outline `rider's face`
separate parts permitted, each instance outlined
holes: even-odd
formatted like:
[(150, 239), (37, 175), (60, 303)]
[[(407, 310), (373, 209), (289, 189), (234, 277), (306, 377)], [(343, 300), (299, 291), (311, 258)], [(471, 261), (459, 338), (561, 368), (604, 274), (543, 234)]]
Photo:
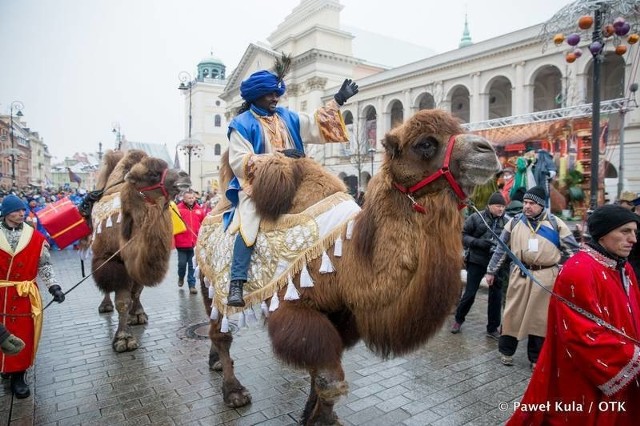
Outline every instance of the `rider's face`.
[(254, 101), (254, 103), (257, 107), (272, 113), (275, 112), (279, 100), (279, 96), (274, 92), (263, 96)]

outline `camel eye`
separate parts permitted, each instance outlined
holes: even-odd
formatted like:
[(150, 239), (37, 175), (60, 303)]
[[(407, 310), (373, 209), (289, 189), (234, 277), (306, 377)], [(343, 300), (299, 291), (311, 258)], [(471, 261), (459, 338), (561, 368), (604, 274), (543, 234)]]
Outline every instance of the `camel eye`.
[(425, 159), (431, 158), (436, 154), (438, 146), (438, 140), (432, 136), (421, 136), (414, 144), (412, 148), (415, 153), (421, 157)]

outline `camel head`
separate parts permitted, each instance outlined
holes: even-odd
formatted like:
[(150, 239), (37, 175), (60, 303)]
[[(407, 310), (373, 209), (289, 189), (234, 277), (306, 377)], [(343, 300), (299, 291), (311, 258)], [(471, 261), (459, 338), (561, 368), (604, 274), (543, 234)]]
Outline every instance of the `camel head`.
[[(465, 134), (456, 118), (444, 110), (433, 109), (420, 111), (387, 134), (382, 142), (387, 154), (383, 168), (395, 187), (408, 195), (440, 192), (451, 188), (462, 202), (472, 190), (474, 186), (486, 182), (500, 170), (500, 164), (493, 148), (487, 140), (477, 135)], [(448, 173), (445, 167), (448, 156)]]
[(169, 169), (168, 164), (164, 161), (160, 159), (152, 157), (146, 157), (141, 161), (134, 165), (125, 177), (125, 181), (132, 185), (144, 198), (148, 202), (154, 204), (168, 205), (169, 201), (173, 200), (176, 196), (190, 187), (191, 183), (190, 179), (187, 173), (176, 169)]

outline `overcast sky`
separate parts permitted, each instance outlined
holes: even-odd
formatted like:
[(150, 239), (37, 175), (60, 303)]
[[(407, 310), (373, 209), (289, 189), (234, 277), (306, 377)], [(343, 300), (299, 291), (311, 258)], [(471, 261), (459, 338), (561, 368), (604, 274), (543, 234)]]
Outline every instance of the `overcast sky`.
[[(0, 112), (7, 115), (11, 101), (18, 100), (24, 103), (23, 117), (29, 126), (41, 134), (56, 162), (76, 152), (96, 152), (101, 141), (104, 149), (113, 148), (112, 122), (117, 122), (129, 140), (167, 144), (172, 155), (176, 143), (184, 138), (183, 98), (177, 88), (179, 71), (187, 70), (194, 76), (197, 63), (212, 52), (225, 63), (229, 75), (251, 42), (264, 41), (301, 0), (251, 0), (229, 1), (199, 0), (0, 0)], [(374, 0), (340, 0), (344, 7), (341, 16), (341, 23), (425, 46), (439, 53), (455, 49), (460, 41), (467, 12), (472, 41), (478, 42), (546, 21), (570, 0), (395, 0), (390, 2)]]

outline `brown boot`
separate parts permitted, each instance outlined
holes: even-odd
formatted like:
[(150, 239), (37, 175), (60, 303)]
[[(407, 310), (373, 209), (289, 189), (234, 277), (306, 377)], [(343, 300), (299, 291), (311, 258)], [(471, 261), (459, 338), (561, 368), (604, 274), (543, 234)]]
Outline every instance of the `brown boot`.
[(179, 277), (178, 284), (179, 287), (182, 287), (184, 284), (184, 277)]
[(228, 293), (227, 304), (228, 306), (237, 307), (245, 307), (245, 302), (243, 298), (243, 286), (246, 281), (244, 280), (233, 280), (230, 284), (229, 295)]

